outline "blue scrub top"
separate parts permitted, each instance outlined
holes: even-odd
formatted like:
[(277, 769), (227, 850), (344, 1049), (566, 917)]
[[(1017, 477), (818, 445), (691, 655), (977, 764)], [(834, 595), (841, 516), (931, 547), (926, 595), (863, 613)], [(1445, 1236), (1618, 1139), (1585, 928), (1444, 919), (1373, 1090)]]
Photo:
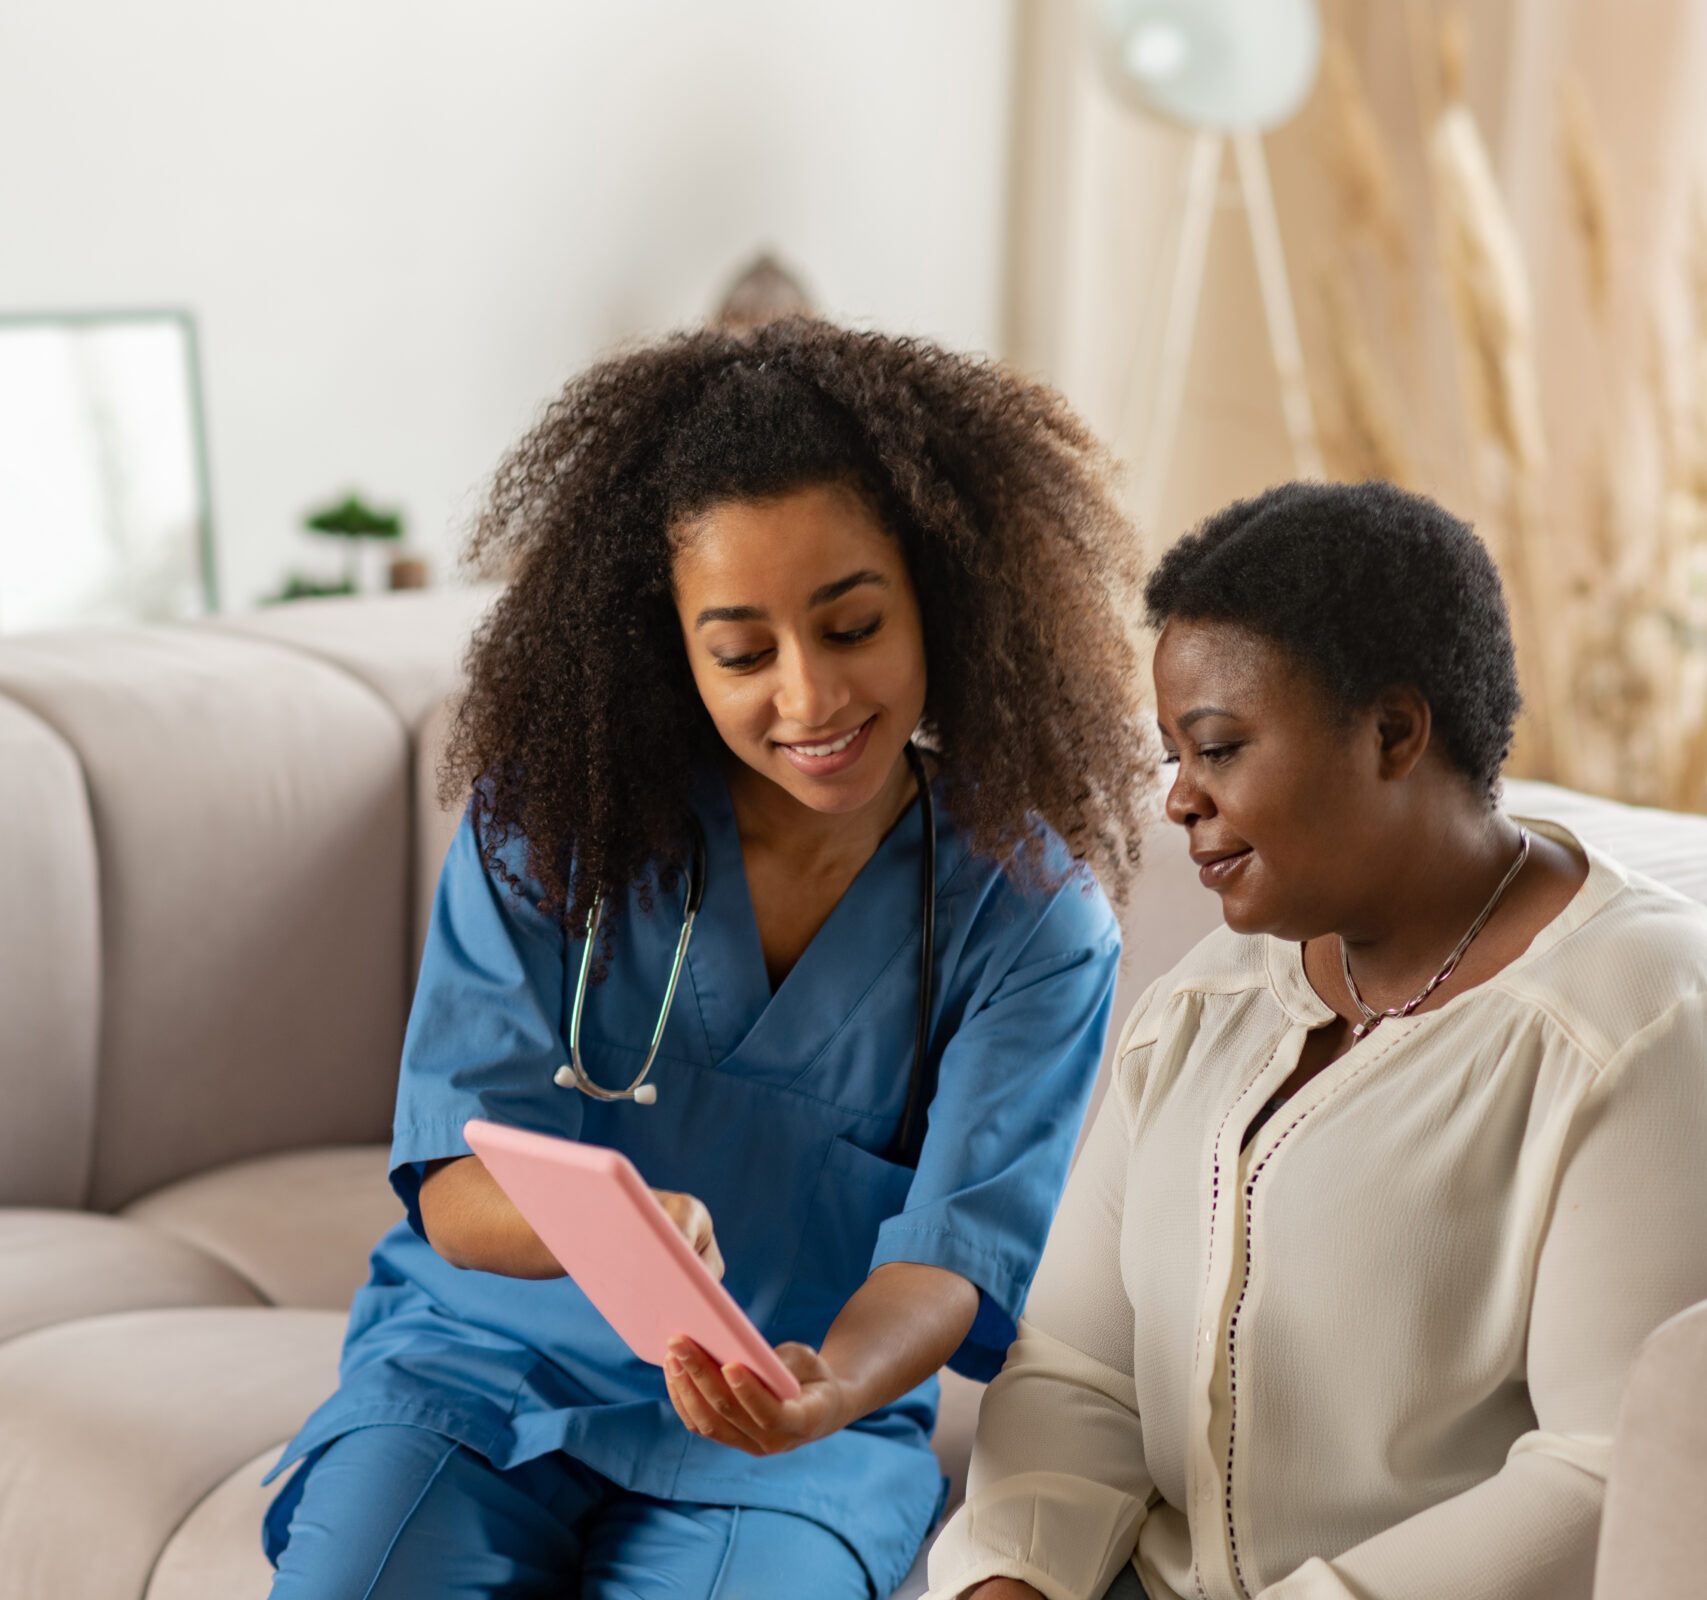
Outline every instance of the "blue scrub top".
[[(661, 1370), (635, 1358), (571, 1280), (526, 1281), (450, 1267), (425, 1241), (417, 1200), (426, 1162), (469, 1153), (462, 1124), (474, 1116), (623, 1150), (651, 1186), (695, 1194), (709, 1207), (726, 1265), (725, 1285), (768, 1339), (820, 1345), (832, 1321), (875, 1267), (905, 1260), (961, 1273), (982, 1291), (977, 1321), (950, 1365), (979, 1379), (998, 1371), (1045, 1241), (1104, 1045), (1119, 949), (1118, 929), (1104, 896), (1081, 870), (1054, 890), (1023, 890), (989, 862), (973, 857), (938, 799), (937, 958), (929, 1044), (940, 1074), (916, 1171), (885, 1159), (903, 1113), (916, 1026), (923, 821), (915, 803), (886, 837), (773, 995), (764, 963), (731, 804), (722, 777), (706, 777), (696, 792), (708, 860), (702, 909), (654, 1070), (657, 1104), (603, 1103), (557, 1086), (582, 943), (538, 910), (519, 840), (501, 854), (532, 892), (525, 901), (485, 869), (471, 815), (465, 817), (442, 870), (403, 1053), (390, 1171), (407, 1216), (379, 1242), (351, 1312), (336, 1393), (313, 1414), (269, 1475), (351, 1429), (383, 1423), (417, 1424), (454, 1438), (504, 1468), (560, 1448), (626, 1489), (665, 1500), (786, 1510), (826, 1524), (860, 1555), (880, 1595), (899, 1584), (940, 1507), (944, 1488), (931, 1447), (937, 1379), (833, 1436), (780, 1456), (756, 1459), (686, 1431), (669, 1403)], [(581, 1053), (597, 1082), (624, 1087), (643, 1061), (680, 929), (681, 890), (618, 906), (609, 976), (587, 994)], [(1065, 848), (1051, 838), (1052, 866), (1067, 866)]]

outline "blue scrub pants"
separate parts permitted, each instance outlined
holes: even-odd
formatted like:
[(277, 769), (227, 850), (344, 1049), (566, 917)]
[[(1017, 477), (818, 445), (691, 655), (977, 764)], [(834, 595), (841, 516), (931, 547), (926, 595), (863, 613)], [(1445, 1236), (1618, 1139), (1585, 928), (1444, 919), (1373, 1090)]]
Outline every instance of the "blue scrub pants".
[(271, 1600), (474, 1600), (479, 1597), (603, 1600), (799, 1600), (805, 1593), (828, 1600), (870, 1600), (865, 1569), (842, 1539), (808, 1518), (780, 1512), (664, 1502), (626, 1492), (558, 1451), (503, 1472), (455, 1441), (421, 1427), (385, 1425), (361, 1428), (339, 1437), (290, 1477), (266, 1517), (265, 1550), (277, 1568)]

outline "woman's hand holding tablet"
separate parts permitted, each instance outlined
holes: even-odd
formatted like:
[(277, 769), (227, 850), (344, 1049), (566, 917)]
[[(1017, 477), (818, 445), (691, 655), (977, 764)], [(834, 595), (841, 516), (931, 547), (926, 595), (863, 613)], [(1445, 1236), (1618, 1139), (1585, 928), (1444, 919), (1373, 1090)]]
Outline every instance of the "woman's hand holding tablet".
[[(619, 1152), (473, 1118), (463, 1128), (470, 1147), (549, 1250), (635, 1354), (662, 1367), (674, 1341), (685, 1341), (723, 1369), (745, 1368), (753, 1391), (768, 1390), (767, 1398), (793, 1402), (801, 1393), (800, 1383), (718, 1281), (629, 1161)], [(803, 1347), (788, 1347), (795, 1361), (814, 1354)]]
[(781, 1400), (742, 1365), (735, 1363), (720, 1366), (688, 1338), (671, 1339), (665, 1363), (666, 1383), (678, 1415), (690, 1430), (751, 1455), (766, 1456), (785, 1452), (834, 1433), (855, 1418), (844, 1383), (819, 1353), (803, 1343), (785, 1343), (775, 1351), (794, 1376), (800, 1389), (795, 1399)]

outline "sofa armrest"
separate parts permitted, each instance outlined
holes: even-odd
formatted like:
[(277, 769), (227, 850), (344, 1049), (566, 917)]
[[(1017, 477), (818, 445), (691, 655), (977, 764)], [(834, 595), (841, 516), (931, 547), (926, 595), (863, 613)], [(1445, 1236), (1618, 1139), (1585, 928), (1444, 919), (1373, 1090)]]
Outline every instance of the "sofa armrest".
[(1624, 1600), (1628, 1597), (1698, 1593), (1707, 1564), (1707, 1427), (1707, 1302), (1702, 1302), (1668, 1320), (1646, 1340), (1633, 1366), (1620, 1409), (1604, 1508), (1594, 1591), (1597, 1600)]

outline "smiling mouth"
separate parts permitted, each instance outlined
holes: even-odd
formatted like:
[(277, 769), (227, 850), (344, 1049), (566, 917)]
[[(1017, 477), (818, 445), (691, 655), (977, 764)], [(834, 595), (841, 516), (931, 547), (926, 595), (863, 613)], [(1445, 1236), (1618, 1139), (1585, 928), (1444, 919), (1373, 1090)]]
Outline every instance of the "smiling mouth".
[(815, 758), (821, 758), (835, 755), (848, 748), (872, 719), (868, 719), (842, 735), (828, 741), (809, 743), (800, 742), (783, 744), (782, 748)]

